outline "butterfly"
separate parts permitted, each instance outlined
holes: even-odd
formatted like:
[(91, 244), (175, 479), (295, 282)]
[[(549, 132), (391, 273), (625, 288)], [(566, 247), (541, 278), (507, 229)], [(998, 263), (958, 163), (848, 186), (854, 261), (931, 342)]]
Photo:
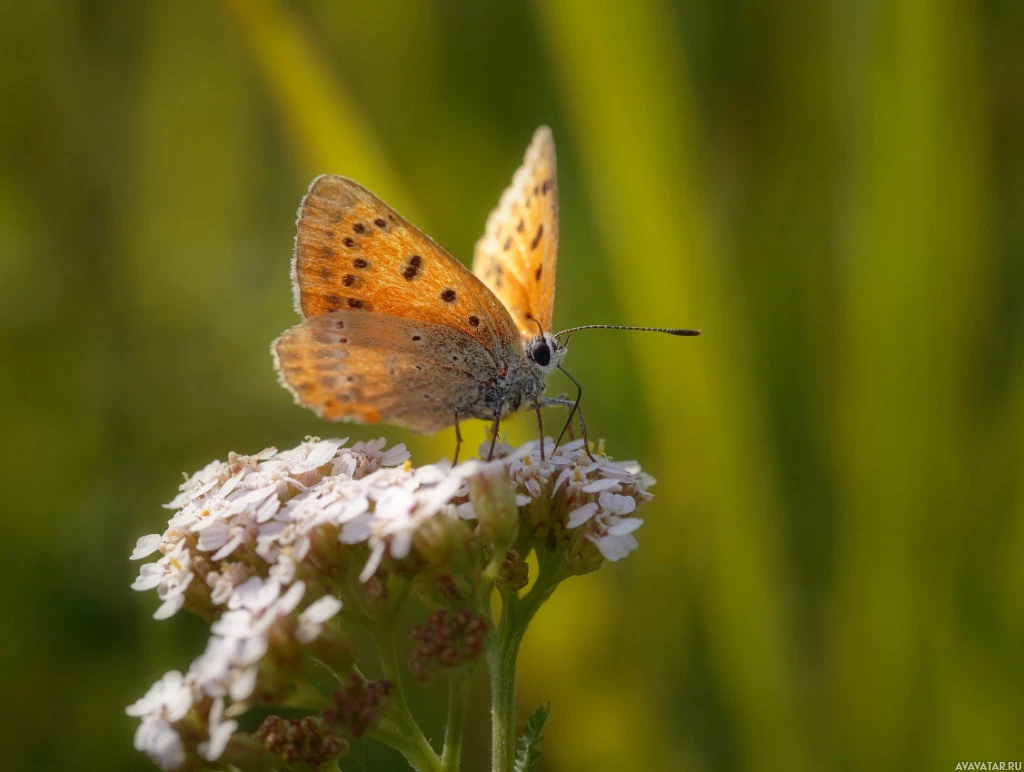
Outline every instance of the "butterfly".
[(583, 388), (570, 376), (577, 389), (576, 400), (545, 396), (546, 378), (562, 365), (571, 331), (590, 328), (637, 329), (696, 336), (698, 330), (589, 325), (552, 333), (559, 220), (555, 149), (551, 130), (544, 125), (535, 132), (522, 163), (487, 221), (484, 235), (476, 245), (472, 272), (366, 188), (342, 176), (322, 175), (314, 179), (299, 208), (292, 271), (295, 306), (303, 321), (280, 336), (272, 345), (275, 369), (295, 400), (328, 420), (396, 424), (424, 434), (456, 426), (456, 462), (462, 440), (459, 421), (470, 417), (492, 421), (490, 459), (502, 418), (527, 407), (535, 410), (543, 438), (542, 407), (569, 407), (568, 426), (577, 411), (589, 455), (586, 425), (578, 408)]

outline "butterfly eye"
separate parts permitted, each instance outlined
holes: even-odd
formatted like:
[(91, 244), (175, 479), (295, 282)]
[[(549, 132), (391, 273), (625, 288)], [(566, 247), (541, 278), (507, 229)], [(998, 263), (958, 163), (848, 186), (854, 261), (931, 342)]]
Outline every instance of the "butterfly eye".
[(540, 366), (545, 367), (549, 365), (551, 358), (551, 351), (546, 341), (540, 340), (532, 347), (532, 358)]

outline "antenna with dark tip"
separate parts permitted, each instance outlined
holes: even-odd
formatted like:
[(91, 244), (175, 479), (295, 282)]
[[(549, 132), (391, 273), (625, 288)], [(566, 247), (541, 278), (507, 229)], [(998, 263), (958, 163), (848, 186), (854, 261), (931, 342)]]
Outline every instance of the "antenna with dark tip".
[(646, 327), (621, 325), (591, 324), (566, 329), (555, 334), (556, 338), (566, 334), (580, 330), (591, 329), (606, 329), (659, 332), (677, 336), (697, 336), (701, 335), (701, 329)]

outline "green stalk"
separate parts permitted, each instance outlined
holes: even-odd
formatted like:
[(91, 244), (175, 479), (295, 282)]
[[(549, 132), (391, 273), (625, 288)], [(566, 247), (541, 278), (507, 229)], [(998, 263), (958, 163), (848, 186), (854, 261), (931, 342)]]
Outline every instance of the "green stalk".
[(502, 616), (495, 637), (487, 651), (487, 659), (491, 685), (492, 709), (492, 772), (513, 772), (514, 765), (516, 733), (515, 696), (516, 664), (522, 633), (517, 630), (515, 611), (520, 599), (512, 592), (503, 595)]
[(492, 772), (514, 772), (516, 744), (516, 715), (515, 704), (516, 670), (519, 648), (529, 623), (541, 605), (553, 592), (556, 586), (567, 575), (562, 573), (563, 562), (556, 563), (539, 553), (540, 569), (536, 583), (529, 593), (521, 598), (514, 592), (503, 594), (501, 619), (487, 650), (487, 659), (491, 685), (492, 709)]
[(457, 772), (460, 764), (466, 712), (476, 666), (460, 668), (449, 677), (449, 699), (444, 744), (441, 762), (444, 772)]
[(418, 772), (443, 772), (441, 764), (433, 750), (422, 736), (411, 737), (406, 727), (396, 728), (387, 722), (382, 722), (367, 732), (367, 736), (400, 752), (414, 770)]
[(418, 772), (442, 772), (441, 762), (410, 711), (404, 697), (401, 675), (391, 626), (387, 625), (385, 630), (378, 626), (373, 628), (373, 635), (384, 676), (394, 686), (389, 698), (388, 719), (380, 724), (372, 734), (375, 738), (399, 750)]

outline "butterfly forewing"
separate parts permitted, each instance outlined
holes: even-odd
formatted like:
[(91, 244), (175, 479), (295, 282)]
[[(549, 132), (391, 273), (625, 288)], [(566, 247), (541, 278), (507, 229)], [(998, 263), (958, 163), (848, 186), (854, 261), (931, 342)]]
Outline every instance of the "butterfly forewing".
[(521, 166), (488, 219), (484, 235), (476, 245), (473, 270), (507, 307), (521, 333), (532, 337), (538, 333), (538, 322), (544, 331), (551, 331), (558, 241), (558, 203), (555, 149), (550, 129), (543, 125), (535, 133)]
[(482, 344), (498, 358), (518, 353), (521, 349), (518, 332), (505, 307), (479, 279), (425, 235), (369, 191), (349, 179), (332, 175), (323, 175), (314, 180), (299, 209), (293, 275), (297, 309), (305, 319), (336, 311), (378, 314), (421, 320), (459, 331)]
[(481, 373), (494, 371), (493, 358), (486, 348), (466, 332), (454, 328), (418, 320), (353, 311), (329, 312), (309, 319), (283, 334), (272, 346), (281, 382), (292, 392), (297, 402), (311, 408), (323, 418), (371, 423), (381, 422), (398, 424), (420, 432), (434, 432), (453, 424), (457, 412), (466, 417), (479, 407)]

